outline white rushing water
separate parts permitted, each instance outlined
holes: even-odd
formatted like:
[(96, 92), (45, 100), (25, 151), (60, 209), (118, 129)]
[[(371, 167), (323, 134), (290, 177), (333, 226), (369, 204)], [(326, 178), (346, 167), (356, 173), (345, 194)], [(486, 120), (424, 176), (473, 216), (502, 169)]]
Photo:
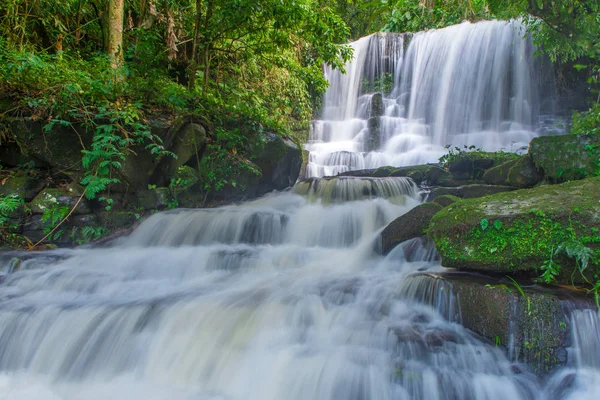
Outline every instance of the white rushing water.
[[(540, 129), (541, 64), (534, 57), (535, 48), (519, 22), (492, 21), (473, 24), (468, 23), (412, 35), (388, 33), (371, 35), (352, 43), (354, 58), (347, 66), (345, 76), (336, 70), (326, 69), (326, 76), (330, 84), (324, 99), (321, 118), (313, 121), (310, 140), (306, 147), (311, 152), (306, 172), (307, 177), (329, 176), (350, 170), (367, 169), (386, 165), (403, 166), (437, 161), (446, 151), (445, 146), (473, 146), (487, 150), (515, 151), (527, 145)], [(373, 92), (383, 92), (383, 97)]]
[[(379, 231), (389, 222), (420, 202), (419, 194), (401, 178), (393, 199), (371, 198), (342, 202), (338, 196), (353, 198), (356, 191), (326, 192), (332, 204), (323, 204), (312, 191), (305, 197), (291, 193), (274, 194), (246, 204), (209, 210), (180, 210), (156, 214), (113, 247), (51, 251), (24, 260), (19, 270), (5, 276), (0, 286), (0, 399), (23, 400), (167, 400), (251, 400), (476, 399), (555, 399), (524, 366), (514, 367), (500, 349), (478, 339), (459, 325), (446, 320), (432, 308), (407, 299), (401, 288), (411, 272), (440, 269), (435, 256), (414, 242), (399, 246), (385, 259), (374, 251)], [(554, 380), (561, 393), (580, 399), (598, 392), (598, 363), (592, 356), (581, 356), (581, 362)], [(583, 313), (576, 338), (589, 348), (597, 321)], [(355, 183), (365, 188), (364, 179)]]

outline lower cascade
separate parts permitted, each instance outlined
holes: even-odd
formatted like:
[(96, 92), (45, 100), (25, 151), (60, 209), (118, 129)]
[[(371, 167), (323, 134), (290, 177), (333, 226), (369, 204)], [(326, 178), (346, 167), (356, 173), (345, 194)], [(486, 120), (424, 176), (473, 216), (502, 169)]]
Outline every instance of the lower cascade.
[(510, 359), (503, 350), (462, 327), (447, 308), (454, 304), (449, 296), (445, 301), (433, 300), (437, 285), (420, 291), (414, 273), (441, 270), (437, 256), (418, 241), (398, 246), (385, 258), (377, 253), (377, 236), (384, 226), (422, 201), (420, 194), (409, 178), (398, 178), (396, 183), (376, 181), (353, 180), (300, 183), (293, 192), (273, 194), (252, 202), (215, 209), (167, 211), (150, 217), (131, 234), (103, 248), (82, 248), (0, 256), (1, 271), (15, 270), (15, 257), (21, 257), (19, 269), (0, 278), (0, 398), (15, 400), (178, 399), (343, 400), (392, 399), (594, 399), (600, 394), (600, 319), (597, 311), (574, 311), (570, 364), (542, 380), (516, 359)]

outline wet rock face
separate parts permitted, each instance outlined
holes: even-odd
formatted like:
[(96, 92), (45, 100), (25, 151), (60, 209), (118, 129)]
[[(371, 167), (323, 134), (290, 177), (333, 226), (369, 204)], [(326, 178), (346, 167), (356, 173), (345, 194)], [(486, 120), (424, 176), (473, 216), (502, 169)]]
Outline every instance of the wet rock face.
[[(546, 375), (568, 362), (567, 348), (570, 344), (571, 320), (569, 316), (571, 300), (579, 295), (565, 291), (557, 294), (536, 286), (522, 286), (507, 279), (457, 273), (421, 274), (409, 277), (421, 287), (411, 293), (414, 299), (439, 307), (447, 307), (450, 302), (457, 308), (456, 314), (445, 309), (438, 310), (444, 315), (461, 324), (466, 328), (488, 339), (497, 346), (503, 347), (514, 361), (525, 362), (539, 375)], [(593, 302), (586, 298), (579, 298), (580, 306), (594, 308)], [(442, 295), (452, 299), (441, 302), (438, 297)], [(438, 288), (434, 292), (428, 289), (432, 287)]]
[[(591, 178), (581, 181), (574, 181), (559, 185), (543, 186), (457, 202), (446, 207), (431, 219), (428, 234), (435, 242), (444, 266), (463, 269), (508, 273), (523, 271), (536, 276), (540, 274), (540, 268), (561, 243), (581, 242), (597, 255), (599, 246), (596, 239), (600, 224), (599, 202), (600, 198), (600, 178)], [(571, 277), (576, 265), (575, 258), (555, 254), (554, 261), (562, 266), (556, 279), (560, 283), (568, 283), (584, 280), (579, 273)], [(600, 268), (593, 257), (584, 273), (588, 280), (600, 272)]]
[(381, 234), (382, 254), (387, 254), (397, 245), (407, 240), (419, 237), (424, 235), (431, 219), (438, 211), (442, 209), (442, 206), (436, 203), (424, 203), (412, 209), (405, 214), (399, 217), (388, 225)]

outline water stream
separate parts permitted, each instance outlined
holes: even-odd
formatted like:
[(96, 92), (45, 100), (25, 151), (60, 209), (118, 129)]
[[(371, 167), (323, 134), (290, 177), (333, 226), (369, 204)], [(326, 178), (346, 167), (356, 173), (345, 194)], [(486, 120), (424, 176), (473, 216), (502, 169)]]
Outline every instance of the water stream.
[[(347, 178), (312, 179), (298, 184), (292, 191), (273, 194), (244, 204), (213, 209), (179, 210), (157, 213), (142, 223), (132, 234), (105, 248), (83, 248), (50, 251), (23, 258), (19, 271), (4, 274), (0, 282), (0, 400), (380, 400), (405, 399), (446, 400), (593, 399), (600, 393), (600, 358), (599, 317), (596, 311), (574, 312), (573, 362), (547, 381), (540, 380), (524, 366), (508, 359), (502, 349), (475, 336), (455, 321), (444, 318), (434, 307), (418, 302), (402, 291), (413, 272), (441, 270), (436, 254), (416, 241), (399, 246), (386, 257), (377, 254), (378, 233), (390, 222), (422, 201), (422, 193), (408, 178)], [(8, 272), (16, 265), (12, 256), (0, 256), (0, 271)], [(510, 138), (521, 137), (526, 121), (520, 120), (521, 127), (503, 131)], [(505, 31), (494, 25), (484, 31)], [(421, 35), (426, 42), (436, 33)], [(457, 134), (441, 130), (440, 135)]]

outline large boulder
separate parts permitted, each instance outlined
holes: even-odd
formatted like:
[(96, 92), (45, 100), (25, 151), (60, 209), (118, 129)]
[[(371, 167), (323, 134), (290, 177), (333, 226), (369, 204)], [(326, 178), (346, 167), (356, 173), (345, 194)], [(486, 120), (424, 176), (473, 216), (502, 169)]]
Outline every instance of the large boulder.
[[(302, 164), (302, 153), (300, 147), (291, 140), (272, 133), (261, 134), (261, 144), (252, 150), (256, 156), (254, 163), (259, 167), (262, 172), (258, 185), (257, 194), (260, 195), (275, 190), (283, 190), (294, 185), (299, 175)], [(249, 180), (248, 184), (252, 183), (254, 179), (251, 175), (245, 180)]]
[(513, 164), (509, 170), (506, 181), (508, 185), (518, 188), (527, 188), (532, 187), (541, 181), (543, 177), (543, 174), (539, 172), (528, 155), (523, 155)]
[(465, 199), (482, 197), (498, 193), (510, 191), (514, 190), (516, 188), (509, 186), (486, 185), (482, 184), (473, 184), (457, 187), (434, 187), (429, 196), (429, 200), (434, 200), (440, 196), (446, 195), (450, 195)]
[(567, 180), (576, 180), (597, 175), (599, 170), (600, 154), (600, 137), (592, 135), (588, 136), (584, 135), (562, 135), (558, 136), (546, 136), (534, 138), (530, 143), (529, 154), (534, 164), (537, 168), (542, 170), (546, 179), (551, 182), (563, 182)]
[(26, 202), (30, 201), (37, 196), (40, 191), (44, 188), (45, 182), (35, 177), (28, 176), (24, 174), (19, 174), (0, 180), (0, 196), (16, 195), (21, 198)]
[(462, 151), (449, 157), (446, 166), (454, 178), (458, 180), (462, 180), (481, 179), (485, 171), (495, 166), (511, 160), (517, 157), (515, 153), (500, 152), (466, 151)]
[(397, 245), (407, 240), (419, 237), (425, 235), (431, 219), (436, 213), (442, 209), (442, 206), (436, 203), (423, 203), (407, 212), (390, 223), (381, 233), (381, 249), (383, 254), (387, 254)]
[(483, 174), (482, 178), (485, 183), (491, 185), (506, 185), (507, 180), (510, 169), (512, 168), (519, 159), (514, 159), (495, 166), (489, 169)]
[(91, 210), (89, 202), (83, 195), (83, 188), (75, 183), (62, 188), (48, 188), (43, 190), (33, 199), (29, 205), (32, 214), (54, 213), (59, 209), (67, 208), (69, 211), (74, 208), (72, 215), (79, 215), (90, 214)]
[[(403, 290), (414, 299), (437, 307), (439, 312), (450, 321), (460, 323), (466, 328), (488, 339), (497, 346), (505, 347), (518, 360), (527, 364), (538, 374), (546, 375), (569, 361), (567, 349), (570, 345), (571, 320), (568, 313), (573, 307), (569, 306), (575, 298), (582, 307), (594, 308), (593, 302), (566, 290), (552, 292), (526, 282), (521, 284), (510, 280), (463, 273), (421, 273), (408, 277)], [(567, 302), (562, 302), (562, 297), (571, 299)]]
[(82, 150), (90, 146), (94, 134), (81, 125), (65, 126), (57, 124), (47, 131), (44, 130), (45, 125), (43, 122), (27, 118), (16, 118), (8, 122), (8, 126), (21, 151), (26, 155), (63, 170), (68, 170), (83, 171), (83, 166), (81, 162), (82, 154)]
[(594, 275), (600, 274), (600, 268), (597, 263), (598, 257), (600, 221), (600, 178), (591, 178), (586, 180), (569, 182), (559, 185), (542, 186), (531, 189), (525, 189), (457, 202), (443, 209), (431, 219), (428, 234), (435, 242), (444, 266), (455, 268), (507, 273), (525, 272), (534, 275), (541, 274), (540, 268), (551, 260), (560, 267), (556, 269), (558, 282), (568, 283), (586, 280), (573, 270), (578, 267), (576, 260), (568, 257), (566, 247), (587, 246), (594, 252), (584, 273), (586, 279), (595, 281)]

